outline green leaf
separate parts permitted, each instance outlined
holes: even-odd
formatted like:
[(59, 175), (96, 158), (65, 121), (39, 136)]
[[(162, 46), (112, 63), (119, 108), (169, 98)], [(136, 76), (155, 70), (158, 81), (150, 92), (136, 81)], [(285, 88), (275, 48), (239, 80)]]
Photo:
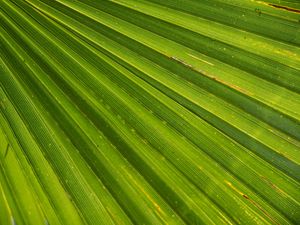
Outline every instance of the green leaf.
[(300, 35), (299, 15), (300, 5), (297, 1), (203, 0), (164, 0), (103, 0), (99, 1), (45, 0), (3, 0), (1, 4), (0, 51), (0, 220), (1, 224), (230, 224), (296, 224), (300, 219)]

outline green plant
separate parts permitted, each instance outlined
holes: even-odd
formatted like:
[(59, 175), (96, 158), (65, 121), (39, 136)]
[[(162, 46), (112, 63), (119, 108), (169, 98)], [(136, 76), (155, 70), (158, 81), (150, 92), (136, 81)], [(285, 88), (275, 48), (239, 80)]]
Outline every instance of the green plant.
[(99, 1), (45, 0), (5, 0), (1, 4), (0, 122), (0, 224), (178, 224), (295, 224), (300, 221), (300, 45), (299, 3), (295, 1), (284, 1), (198, 0), (103, 0)]

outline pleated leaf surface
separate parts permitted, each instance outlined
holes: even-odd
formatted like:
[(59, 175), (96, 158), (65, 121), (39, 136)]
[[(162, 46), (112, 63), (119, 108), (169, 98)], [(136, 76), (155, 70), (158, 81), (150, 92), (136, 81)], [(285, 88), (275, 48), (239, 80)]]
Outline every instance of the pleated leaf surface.
[(298, 0), (283, 1), (229, 0), (54, 0), (1, 0), (0, 5), (0, 183), (0, 224), (57, 225), (155, 224), (300, 224), (300, 5)]

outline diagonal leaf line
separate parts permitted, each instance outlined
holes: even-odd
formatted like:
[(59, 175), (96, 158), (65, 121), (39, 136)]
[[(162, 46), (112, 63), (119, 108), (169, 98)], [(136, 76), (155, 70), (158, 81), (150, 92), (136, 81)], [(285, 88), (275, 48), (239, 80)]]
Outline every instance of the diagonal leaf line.
[[(271, 7), (276, 1), (204, 0), (165, 0), (91, 1), (77, 2), (67, 0), (49, 1), (50, 0), (1, 1), (0, 54), (0, 147), (3, 153), (0, 159), (0, 206), (6, 209), (0, 212), (0, 223), (33, 224), (228, 224), (296, 224), (300, 215), (299, 180), (300, 135), (298, 79), (299, 67), (297, 63), (299, 28), (296, 14)], [(286, 7), (297, 7), (296, 3), (287, 3)]]

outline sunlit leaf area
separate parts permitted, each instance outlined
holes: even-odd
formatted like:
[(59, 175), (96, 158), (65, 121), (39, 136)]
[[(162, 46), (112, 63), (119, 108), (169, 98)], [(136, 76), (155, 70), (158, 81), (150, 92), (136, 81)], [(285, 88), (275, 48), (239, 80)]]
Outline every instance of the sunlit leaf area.
[(0, 0), (0, 216), (0, 225), (115, 225), (240, 224), (271, 224), (275, 225), (300, 224), (300, 0), (66, 0)]

